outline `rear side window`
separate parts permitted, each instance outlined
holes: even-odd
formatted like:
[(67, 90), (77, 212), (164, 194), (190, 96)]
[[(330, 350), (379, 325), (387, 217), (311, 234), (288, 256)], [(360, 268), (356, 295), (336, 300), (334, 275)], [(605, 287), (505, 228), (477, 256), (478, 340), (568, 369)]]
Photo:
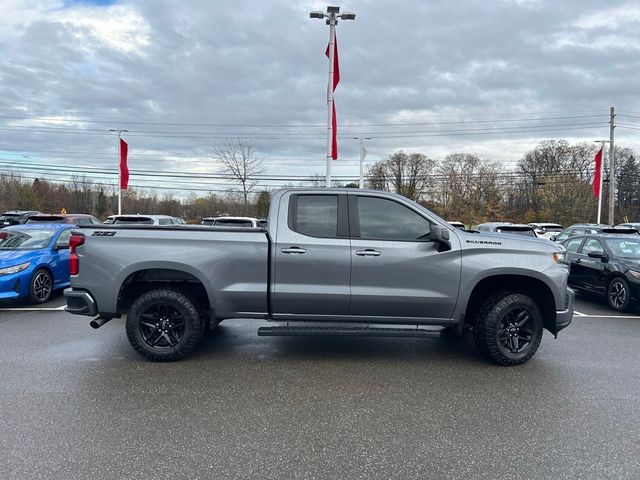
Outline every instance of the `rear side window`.
[(403, 241), (415, 241), (428, 235), (430, 231), (430, 225), (429, 221), (403, 205), (391, 200), (373, 197), (358, 196), (358, 209), (360, 233), (360, 239)]
[(569, 240), (565, 245), (566, 250), (573, 253), (577, 253), (580, 246), (583, 240), (582, 238), (574, 238), (576, 239)]
[(295, 199), (291, 225), (290, 225), (293, 230), (305, 235), (317, 237), (338, 237), (338, 195), (297, 195)]

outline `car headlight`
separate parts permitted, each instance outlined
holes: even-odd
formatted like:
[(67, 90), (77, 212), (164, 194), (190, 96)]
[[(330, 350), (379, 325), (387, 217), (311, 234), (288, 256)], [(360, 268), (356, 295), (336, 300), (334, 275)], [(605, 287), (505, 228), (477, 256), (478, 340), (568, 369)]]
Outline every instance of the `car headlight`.
[(565, 264), (566, 262), (566, 252), (554, 252), (553, 255), (553, 260), (557, 263)]
[(640, 281), (640, 272), (632, 270), (628, 270), (628, 272), (633, 279)]
[(23, 271), (29, 267), (31, 263), (32, 262), (27, 262), (25, 263), (0, 269), (0, 275), (7, 275), (17, 273)]

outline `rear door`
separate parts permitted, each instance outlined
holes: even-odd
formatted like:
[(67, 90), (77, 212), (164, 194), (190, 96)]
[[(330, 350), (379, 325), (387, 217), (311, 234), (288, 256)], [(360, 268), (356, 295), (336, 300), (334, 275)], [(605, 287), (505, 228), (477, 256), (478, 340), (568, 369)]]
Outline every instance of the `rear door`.
[(400, 322), (408, 318), (438, 320), (446, 324), (452, 314), (457, 301), (461, 270), (459, 246), (455, 235), (451, 235), (452, 249), (446, 252), (438, 252), (439, 245), (427, 239), (432, 224), (420, 211), (398, 200), (376, 195), (349, 193), (349, 214), (352, 238), (351, 243), (351, 300), (350, 315), (358, 316), (379, 317), (381, 321)]
[(281, 209), (278, 214), (278, 221), (275, 233), (273, 252), (274, 259), (273, 286), (273, 318), (282, 318), (311, 319), (315, 316), (324, 318), (333, 317), (337, 320), (348, 313), (350, 298), (350, 271), (351, 267), (350, 242), (348, 235), (347, 202), (347, 194), (334, 192), (320, 193), (304, 193), (290, 192), (281, 199)]

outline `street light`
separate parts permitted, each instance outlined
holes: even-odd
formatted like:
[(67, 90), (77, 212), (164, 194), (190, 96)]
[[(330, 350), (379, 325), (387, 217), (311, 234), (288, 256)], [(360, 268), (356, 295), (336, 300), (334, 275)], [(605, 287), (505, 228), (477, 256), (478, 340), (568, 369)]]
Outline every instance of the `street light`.
[(310, 18), (321, 19), (326, 19), (326, 24), (330, 26), (329, 49), (329, 81), (327, 95), (327, 152), (326, 175), (326, 186), (328, 189), (331, 185), (332, 140), (333, 135), (332, 114), (333, 107), (334, 73), (335, 35), (335, 27), (339, 19), (350, 20), (355, 20), (355, 14), (344, 12), (340, 14), (340, 6), (328, 6), (326, 12), (318, 11), (314, 11), (310, 12)]
[(364, 140), (368, 140), (373, 137), (352, 137), (352, 139), (356, 139), (360, 141), (360, 168), (359, 185), (359, 189), (364, 189), (363, 174), (363, 162), (367, 152), (364, 146)]

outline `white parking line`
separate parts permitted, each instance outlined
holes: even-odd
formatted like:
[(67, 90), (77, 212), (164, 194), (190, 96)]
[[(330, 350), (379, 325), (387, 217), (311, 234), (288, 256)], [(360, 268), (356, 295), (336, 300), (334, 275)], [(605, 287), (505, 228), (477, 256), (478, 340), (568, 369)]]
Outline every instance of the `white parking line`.
[(64, 310), (65, 306), (62, 306), (58, 307), (36, 307), (14, 308), (0, 308), (0, 312), (5, 311), (18, 311), (16, 312), (23, 311), (60, 311)]
[(574, 315), (579, 317), (590, 318), (599, 318), (622, 319), (640, 319), (640, 316), (622, 315), (597, 315), (585, 314), (577, 312), (574, 311)]

